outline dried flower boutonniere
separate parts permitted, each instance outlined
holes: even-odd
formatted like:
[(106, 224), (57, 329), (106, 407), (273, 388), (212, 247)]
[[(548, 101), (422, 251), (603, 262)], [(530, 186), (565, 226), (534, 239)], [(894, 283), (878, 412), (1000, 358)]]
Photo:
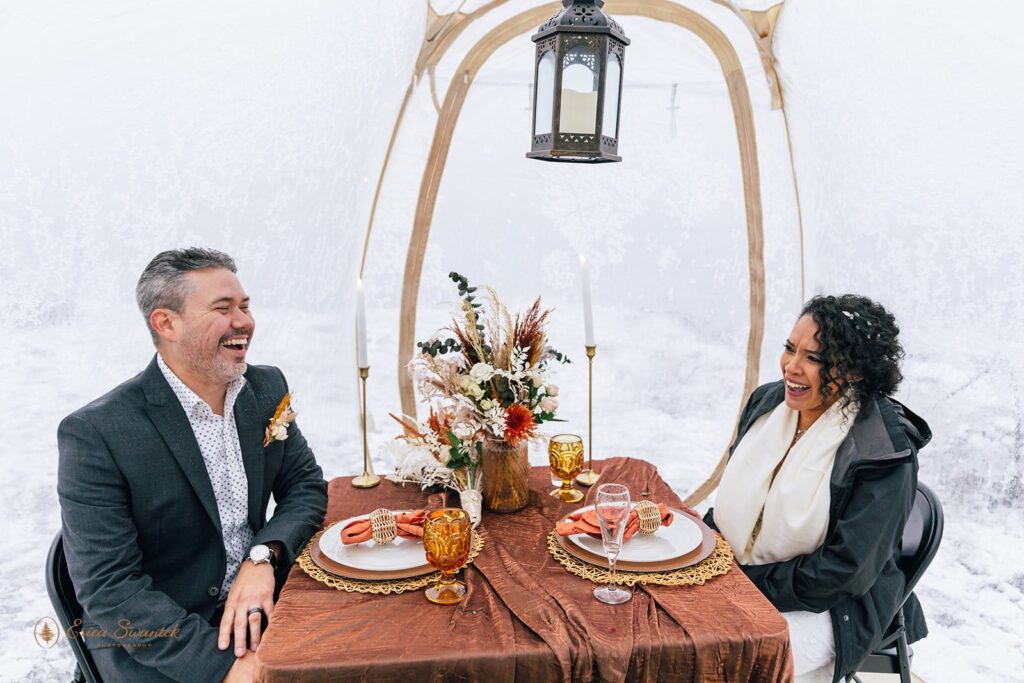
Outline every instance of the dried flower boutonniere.
[(263, 445), (264, 447), (276, 441), (282, 441), (288, 438), (288, 426), (295, 418), (298, 414), (291, 408), (291, 397), (290, 393), (286, 393), (279, 404), (266, 429)]

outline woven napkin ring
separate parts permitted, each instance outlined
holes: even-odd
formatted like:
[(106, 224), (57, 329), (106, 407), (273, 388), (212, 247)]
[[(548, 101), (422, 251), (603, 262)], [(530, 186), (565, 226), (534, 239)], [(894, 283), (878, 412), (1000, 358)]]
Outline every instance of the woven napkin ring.
[(388, 509), (380, 508), (371, 512), (369, 516), (372, 530), (372, 538), (376, 544), (389, 544), (397, 537), (397, 528), (394, 513)]
[(650, 535), (655, 533), (661, 526), (661, 514), (658, 505), (648, 500), (643, 500), (638, 502), (634, 508), (638, 516), (639, 522), (639, 532), (644, 535)]

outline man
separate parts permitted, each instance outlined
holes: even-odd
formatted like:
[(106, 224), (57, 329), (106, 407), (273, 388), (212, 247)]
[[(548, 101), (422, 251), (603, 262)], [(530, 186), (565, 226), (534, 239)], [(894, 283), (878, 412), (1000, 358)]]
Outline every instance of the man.
[[(277, 584), (323, 519), (327, 497), (322, 472), (295, 422), (267, 431), (288, 389), (282, 372), (270, 366), (246, 366), (246, 352), (256, 327), (232, 258), (217, 251), (193, 248), (159, 253), (140, 276), (135, 293), (158, 353), (142, 373), (64, 419), (58, 430), (59, 460), (58, 486), (68, 567), (86, 618), (79, 629), (105, 682), (208, 681), (251, 681), (264, 616), (271, 616)], [(277, 505), (270, 521), (265, 516), (271, 493)]]

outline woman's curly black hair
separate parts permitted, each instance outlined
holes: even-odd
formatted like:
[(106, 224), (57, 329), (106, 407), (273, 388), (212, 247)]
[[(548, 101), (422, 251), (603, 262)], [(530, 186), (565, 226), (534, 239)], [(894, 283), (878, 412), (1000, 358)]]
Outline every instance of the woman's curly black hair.
[(868, 399), (892, 395), (903, 378), (899, 365), (905, 353), (898, 339), (899, 329), (892, 314), (881, 305), (867, 297), (849, 294), (837, 296), (816, 296), (807, 302), (801, 312), (801, 316), (810, 315), (818, 328), (815, 338), (819, 345), (822, 362), (820, 370), (821, 392), (827, 400), (834, 390), (829, 384), (837, 378), (850, 378), (850, 390), (840, 397), (840, 411), (852, 404), (862, 404)]

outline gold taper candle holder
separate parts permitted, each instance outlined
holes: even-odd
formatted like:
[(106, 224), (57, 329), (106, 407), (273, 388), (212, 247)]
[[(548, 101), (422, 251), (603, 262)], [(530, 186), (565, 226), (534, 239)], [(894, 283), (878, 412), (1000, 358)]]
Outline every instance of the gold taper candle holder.
[(596, 345), (586, 345), (586, 353), (588, 360), (588, 441), (586, 445), (588, 453), (588, 465), (586, 469), (576, 477), (575, 481), (579, 484), (585, 486), (592, 486), (599, 480), (600, 474), (595, 472), (593, 466), (593, 456), (594, 450), (592, 432), (593, 423), (592, 414), (593, 392), (593, 360), (596, 353)]
[(370, 472), (370, 461), (367, 436), (366, 418), (367, 414), (366, 391), (366, 385), (369, 372), (369, 367), (359, 368), (359, 373), (361, 381), (361, 423), (363, 442), (363, 458), (364, 468), (362, 474), (354, 478), (351, 483), (353, 487), (360, 488), (371, 488), (380, 484), (380, 477)]

